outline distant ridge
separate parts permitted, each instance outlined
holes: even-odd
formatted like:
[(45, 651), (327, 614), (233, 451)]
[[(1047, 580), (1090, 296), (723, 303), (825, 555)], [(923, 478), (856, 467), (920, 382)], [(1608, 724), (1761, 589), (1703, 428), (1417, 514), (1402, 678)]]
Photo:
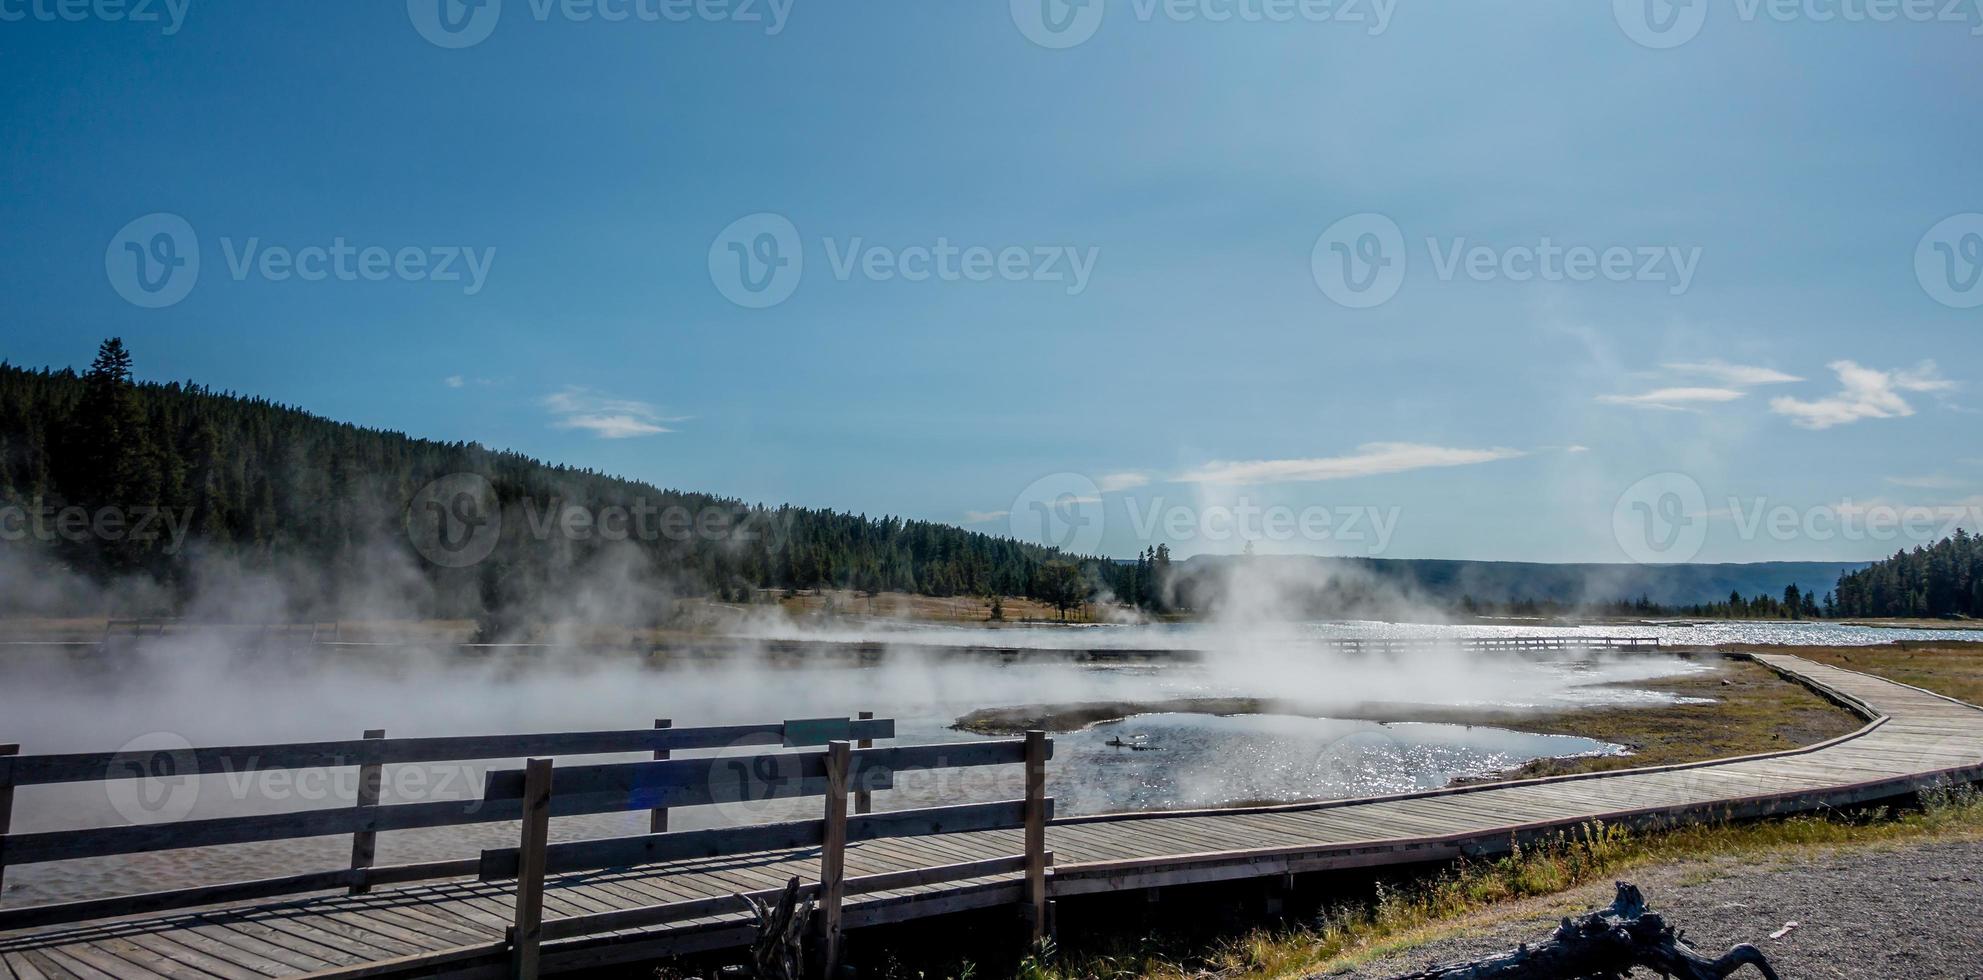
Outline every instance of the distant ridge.
[[(1309, 563), (1323, 580), (1345, 576), (1398, 586), (1421, 599), (1449, 605), (1469, 596), (1482, 603), (1553, 602), (1568, 606), (1648, 599), (1661, 606), (1684, 606), (1728, 600), (1730, 593), (1781, 595), (1787, 585), (1796, 584), (1800, 591), (1821, 596), (1835, 589), (1841, 575), (1867, 568), (1871, 562), (1778, 562), (1659, 565), (1592, 563), (1562, 564), (1467, 560), (1257, 556), (1250, 561), (1293, 564)], [(1199, 555), (1180, 563), (1187, 576), (1204, 575), (1224, 564), (1242, 560), (1234, 556)]]

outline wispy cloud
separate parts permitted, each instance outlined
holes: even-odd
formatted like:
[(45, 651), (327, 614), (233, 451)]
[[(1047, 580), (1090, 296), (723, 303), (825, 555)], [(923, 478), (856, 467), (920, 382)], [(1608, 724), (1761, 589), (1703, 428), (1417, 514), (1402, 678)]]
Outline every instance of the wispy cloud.
[(1602, 395), (1597, 399), (1600, 403), (1679, 411), (1698, 411), (1697, 405), (1729, 402), (1745, 397), (1745, 392), (1729, 388), (1705, 387), (1670, 387), (1638, 394), (1625, 395), (1621, 394)]
[(1722, 385), (1737, 387), (1749, 387), (1762, 385), (1798, 382), (1805, 379), (1767, 367), (1738, 365), (1716, 359), (1699, 362), (1668, 363), (1661, 366), (1671, 372), (1705, 377)]
[(545, 397), (540, 403), (553, 414), (553, 427), (589, 432), (602, 439), (625, 439), (671, 432), (670, 424), (686, 420), (686, 416), (665, 416), (652, 404), (637, 400), (610, 398), (579, 386), (569, 386), (561, 391)]
[(1137, 488), (1147, 485), (1150, 481), (1148, 475), (1140, 472), (1120, 472), (1101, 476), (1097, 481), (1098, 489), (1103, 492), (1112, 492)]
[(1952, 390), (1956, 383), (1941, 377), (1933, 361), (1924, 361), (1912, 370), (1885, 371), (1864, 367), (1850, 360), (1840, 360), (1829, 364), (1841, 385), (1840, 392), (1814, 401), (1781, 396), (1769, 402), (1772, 411), (1790, 418), (1793, 424), (1807, 429), (1820, 430), (1865, 419), (1907, 417), (1916, 413), (1902, 393), (1934, 393)]
[(1316, 482), (1404, 472), (1421, 469), (1473, 465), (1528, 455), (1524, 451), (1505, 448), (1477, 449), (1452, 448), (1406, 443), (1371, 443), (1359, 447), (1354, 454), (1320, 458), (1212, 462), (1177, 477), (1180, 482), (1240, 485), (1297, 482)]
[(993, 511), (967, 511), (964, 516), (964, 524), (970, 524), (987, 523), (1004, 519), (1010, 515), (1009, 510), (995, 510)]
[(447, 387), (454, 388), (461, 388), (465, 386), (466, 382), (462, 376), (458, 375), (453, 375), (444, 379), (444, 383)]
[(1696, 362), (1673, 362), (1662, 364), (1660, 368), (1671, 375), (1706, 379), (1710, 384), (1680, 384), (1645, 392), (1600, 395), (1596, 400), (1601, 403), (1659, 410), (1700, 412), (1703, 406), (1736, 401), (1746, 396), (1744, 389), (1755, 386), (1796, 382), (1804, 379), (1767, 367), (1733, 364), (1715, 359)]

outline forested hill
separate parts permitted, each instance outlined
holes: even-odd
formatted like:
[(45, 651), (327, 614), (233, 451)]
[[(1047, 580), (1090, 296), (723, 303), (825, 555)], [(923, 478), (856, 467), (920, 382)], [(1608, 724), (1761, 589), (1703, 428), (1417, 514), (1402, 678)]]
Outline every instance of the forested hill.
[[(530, 597), (557, 596), (578, 601), (571, 583), (590, 578), (628, 594), (650, 587), (679, 594), (736, 595), (753, 588), (847, 587), (944, 595), (975, 593), (1034, 594), (1042, 568), (1057, 556), (1048, 549), (929, 522), (757, 504), (654, 486), (464, 443), (444, 443), (340, 423), (272, 402), (213, 391), (196, 383), (134, 383), (129, 352), (107, 341), (89, 372), (30, 370), (0, 363), (0, 505), (13, 505), (16, 520), (6, 546), (100, 584), (138, 577), (157, 581), (169, 602), (209, 587), (216, 568), (306, 580), (309, 603), (333, 609), (338, 593), (390, 588), (424, 614), (473, 616)], [(453, 552), (430, 554), (415, 543), (409, 506), (456, 507), (458, 500), (422, 501), (423, 488), (455, 473), (487, 480), (500, 504), (500, 534), (485, 557), (454, 563)], [(189, 526), (182, 548), (174, 549), (164, 523), (154, 522), (150, 542), (123, 531), (78, 533), (51, 519), (56, 509), (81, 506), (91, 513), (118, 507), (133, 524), (155, 509)], [(621, 507), (644, 523), (620, 517), (619, 532), (557, 523), (568, 504), (610, 522)], [(46, 515), (33, 527), (20, 526), (20, 513)]]
[(1858, 617), (1983, 617), (1983, 537), (1959, 528), (1954, 535), (1933, 545), (1903, 552), (1843, 577), (1838, 581), (1836, 597), (1840, 615)]
[[(1265, 567), (1256, 578), (1274, 581), (1281, 598), (1304, 614), (1319, 616), (1400, 616), (1399, 599), (1443, 609), (1471, 611), (1476, 606), (1505, 608), (1535, 606), (1542, 610), (1602, 612), (1643, 600), (1650, 613), (1680, 614), (1695, 606), (1725, 601), (1732, 594), (1778, 596), (1790, 585), (1815, 598), (1829, 592), (1841, 577), (1865, 567), (1863, 562), (1764, 562), (1745, 564), (1557, 564), (1457, 560), (1279, 556), (1252, 558), (1200, 555), (1180, 563), (1175, 573), (1177, 591), (1187, 606), (1197, 602), (1196, 593), (1221, 591), (1234, 563), (1248, 561)], [(1616, 614), (1633, 615), (1631, 608), (1620, 608)]]

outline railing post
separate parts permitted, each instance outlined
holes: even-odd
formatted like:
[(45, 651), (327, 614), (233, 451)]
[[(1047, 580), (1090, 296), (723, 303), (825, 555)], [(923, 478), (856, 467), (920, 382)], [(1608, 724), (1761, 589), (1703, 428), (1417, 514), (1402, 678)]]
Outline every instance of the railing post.
[[(667, 807), (657, 807), (650, 812), (650, 833), (663, 833), (669, 830), (669, 816)], [(654, 750), (652, 757), (655, 761), (668, 760), (671, 756), (671, 750), (664, 748)], [(654, 728), (658, 730), (672, 729), (671, 719), (655, 719)]]
[[(376, 831), (367, 829), (354, 832), (351, 860), (352, 880), (348, 888), (348, 895), (364, 895), (371, 890), (364, 872), (373, 865), (376, 849)], [(379, 803), (383, 766), (377, 762), (361, 763), (355, 805), (360, 808), (376, 807)], [(385, 730), (365, 730), (362, 737), (366, 740), (384, 740)]]
[(522, 820), (514, 924), (510, 932), (513, 977), (517, 980), (534, 980), (538, 975), (553, 760), (546, 758), (527, 759), (522, 802)]
[[(858, 814), (866, 814), (872, 811), (872, 792), (865, 788), (867, 781), (863, 780), (855, 791), (854, 796), (854, 812)], [(873, 740), (869, 738), (863, 738), (857, 742), (856, 747), (864, 749), (873, 747)], [(873, 711), (860, 711), (857, 716), (861, 720), (872, 720), (875, 716)]]
[(851, 747), (846, 740), (834, 740), (827, 745), (827, 784), (824, 811), (824, 827), (818, 907), (822, 933), (821, 956), (822, 976), (828, 980), (836, 976), (839, 965), (847, 835), (849, 770), (851, 766)]
[(10, 833), (14, 793), (13, 766), (11, 757), (19, 754), (19, 744), (0, 745), (0, 891), (4, 891), (4, 881), (6, 862), (6, 835)]
[(1044, 731), (1035, 730), (1025, 733), (1025, 781), (1024, 828), (1026, 867), (1026, 896), (1031, 909), (1033, 943), (1038, 944), (1046, 937), (1047, 915), (1046, 869), (1047, 865), (1045, 787), (1048, 740)]

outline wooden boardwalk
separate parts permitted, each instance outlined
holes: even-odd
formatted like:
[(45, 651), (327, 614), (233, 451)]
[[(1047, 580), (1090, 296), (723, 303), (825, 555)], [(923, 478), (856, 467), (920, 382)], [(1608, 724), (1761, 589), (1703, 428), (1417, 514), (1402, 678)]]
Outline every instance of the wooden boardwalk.
[[(1048, 846), (1055, 856), (1049, 894), (1058, 896), (1440, 859), (1505, 850), (1511, 839), (1547, 834), (1594, 819), (1643, 824), (1795, 812), (1891, 797), (1943, 779), (1983, 780), (1983, 710), (1901, 684), (1788, 656), (1760, 655), (1755, 658), (1868, 718), (1866, 727), (1840, 739), (1782, 753), (1682, 766), (1552, 778), (1377, 798), (1246, 810), (1069, 818), (1048, 827)], [(155, 977), (249, 980), (280, 976), (503, 975), (514, 888), (503, 882), (456, 881), (382, 890), (370, 895), (312, 897), (0, 935), (0, 980)], [(656, 927), (566, 939), (554, 938), (558, 918), (776, 889), (793, 875), (812, 881), (820, 871), (815, 848), (659, 864), (632, 869), (552, 875), (545, 894), (544, 970), (555, 971), (632, 962), (664, 955), (741, 945), (750, 933), (741, 915), (730, 912)], [(1023, 901), (1016, 872), (919, 887), (913, 870), (1005, 858), (1022, 850), (1019, 830), (859, 842), (847, 846), (848, 928)]]

